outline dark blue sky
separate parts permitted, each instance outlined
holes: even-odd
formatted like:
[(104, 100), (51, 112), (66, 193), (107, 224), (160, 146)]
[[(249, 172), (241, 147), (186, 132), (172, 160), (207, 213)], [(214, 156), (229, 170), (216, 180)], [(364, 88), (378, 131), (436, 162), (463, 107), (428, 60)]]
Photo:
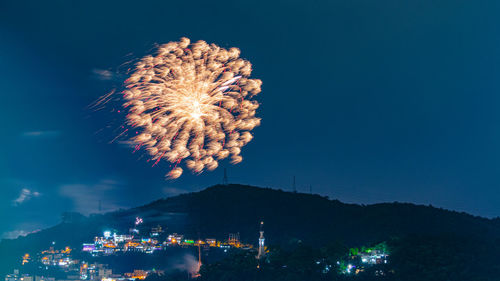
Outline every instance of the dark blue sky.
[[(348, 202), (365, 203), (400, 201), (427, 204), (489, 217), (500, 216), (500, 94), (500, 1), (428, 0), (402, 1), (398, 0), (262, 1), (4, 1), (0, 2), (0, 78), (2, 100), (0, 154), (0, 232), (6, 237), (58, 223), (61, 211), (96, 212), (101, 199), (104, 210), (140, 205), (161, 197), (200, 189), (222, 181), (222, 167), (227, 167), (231, 182), (290, 189), (295, 174), (299, 191), (309, 190)], [(238, 47), (254, 67), (253, 77), (263, 79), (263, 90), (258, 99), (262, 104), (258, 112), (263, 124), (254, 130), (254, 140), (242, 150), (244, 161), (235, 167), (224, 161), (217, 170), (196, 176), (189, 173), (174, 181), (164, 181), (168, 164), (153, 168), (128, 148), (106, 142), (112, 137), (113, 116), (87, 111), (86, 106), (112, 88), (115, 82), (100, 79), (94, 72), (104, 70), (115, 71), (121, 63), (148, 53), (155, 44), (178, 40), (182, 35), (195, 40), (201, 39), (226, 47)]]

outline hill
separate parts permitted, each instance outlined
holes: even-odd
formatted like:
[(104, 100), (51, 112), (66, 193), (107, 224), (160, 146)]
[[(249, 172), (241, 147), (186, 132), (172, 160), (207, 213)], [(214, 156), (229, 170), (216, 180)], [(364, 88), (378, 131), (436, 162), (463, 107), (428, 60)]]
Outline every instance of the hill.
[(428, 235), (455, 233), (470, 237), (474, 236), (483, 239), (495, 239), (500, 236), (500, 224), (498, 219), (488, 219), (432, 207), (405, 203), (389, 203), (366, 205), (347, 204), (318, 195), (288, 192), (267, 188), (231, 184), (226, 186), (220, 185), (214, 186), (201, 191), (158, 200), (146, 205), (126, 210), (86, 217), (76, 214), (67, 214), (61, 223), (53, 227), (13, 240), (1, 240), (0, 245), (0, 275), (12, 270), (23, 253), (32, 253), (48, 248), (53, 241), (61, 247), (67, 245), (79, 248), (83, 242), (90, 241), (107, 229), (115, 229), (119, 232), (126, 232), (132, 227), (136, 216), (142, 217), (144, 221), (143, 230), (160, 224), (170, 232), (184, 233), (187, 237), (195, 237), (225, 239), (228, 233), (240, 233), (241, 240), (248, 243), (257, 244), (259, 222), (264, 220), (267, 244), (283, 245), (299, 240), (312, 245), (323, 245), (335, 241), (341, 241), (350, 246), (373, 243), (391, 238), (417, 234)]

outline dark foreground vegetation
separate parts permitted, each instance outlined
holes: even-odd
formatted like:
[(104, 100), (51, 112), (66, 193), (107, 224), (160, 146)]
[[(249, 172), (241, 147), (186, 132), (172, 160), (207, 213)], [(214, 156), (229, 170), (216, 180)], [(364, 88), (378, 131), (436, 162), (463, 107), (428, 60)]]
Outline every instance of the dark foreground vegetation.
[[(278, 247), (271, 247), (267, 259), (261, 262), (258, 269), (258, 262), (250, 252), (235, 252), (231, 257), (216, 263), (203, 266), (201, 272), (201, 281), (223, 281), (238, 280), (242, 281), (263, 280), (275, 281), (308, 280), (355, 280), (359, 281), (368, 280), (421, 281), (495, 281), (500, 280), (500, 249), (498, 241), (484, 241), (480, 239), (456, 235), (422, 236), (418, 235), (389, 241), (388, 245), (391, 253), (390, 263), (377, 265), (366, 268), (363, 272), (347, 274), (341, 268), (337, 261), (344, 259), (347, 248), (338, 242), (319, 248), (299, 244), (291, 250)], [(332, 265), (331, 270), (325, 271), (326, 265)]]
[[(349, 260), (350, 250), (341, 243), (334, 243), (321, 247), (315, 247), (301, 243), (290, 245), (285, 248), (278, 246), (269, 248), (268, 256), (259, 262), (255, 257), (255, 252), (249, 251), (236, 250), (228, 257), (218, 262), (203, 265), (198, 280), (203, 281), (318, 281), (328, 280), (337, 281), (494, 281), (500, 280), (500, 266), (497, 261), (500, 257), (500, 249), (498, 241), (485, 241), (472, 237), (465, 237), (453, 234), (448, 235), (427, 235), (409, 236), (405, 238), (395, 238), (386, 243), (391, 254), (389, 264), (380, 264), (367, 267), (361, 272), (347, 274), (339, 261)], [(181, 272), (172, 272), (163, 276), (149, 276), (147, 281), (174, 281), (189, 280), (188, 276)]]

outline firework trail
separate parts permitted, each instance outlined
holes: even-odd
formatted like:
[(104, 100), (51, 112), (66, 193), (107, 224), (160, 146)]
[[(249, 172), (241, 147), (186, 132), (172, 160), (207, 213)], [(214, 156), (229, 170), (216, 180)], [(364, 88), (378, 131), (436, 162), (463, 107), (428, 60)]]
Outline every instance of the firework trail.
[(130, 139), (135, 145), (135, 150), (144, 148), (150, 156), (154, 167), (162, 160), (170, 161), (172, 170), (167, 174), (168, 179), (178, 178), (182, 173), (181, 163), (192, 171), (200, 174), (203, 170), (216, 170), (219, 160), (229, 157), (234, 165), (242, 161), (241, 150), (252, 138), (250, 131), (260, 124), (260, 119), (254, 116), (260, 104), (252, 98), (261, 91), (261, 80), (249, 78), (252, 70), (250, 62), (239, 58), (240, 51), (236, 48), (226, 49), (201, 41), (191, 44), (189, 39), (181, 38), (180, 42), (172, 42), (159, 46), (156, 55), (147, 55), (138, 62), (125, 83), (126, 90), (122, 91), (124, 102), (123, 107), (128, 110), (127, 123), (137, 133)]

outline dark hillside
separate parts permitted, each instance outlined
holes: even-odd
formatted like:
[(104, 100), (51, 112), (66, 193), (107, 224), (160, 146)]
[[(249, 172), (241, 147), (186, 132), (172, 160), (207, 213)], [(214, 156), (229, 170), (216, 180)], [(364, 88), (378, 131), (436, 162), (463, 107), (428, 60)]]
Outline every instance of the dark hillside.
[(498, 220), (492, 220), (428, 206), (400, 203), (387, 203), (364, 206), (344, 203), (317, 195), (287, 192), (279, 190), (240, 185), (217, 185), (198, 192), (185, 194), (155, 201), (141, 207), (100, 215), (85, 217), (74, 214), (67, 216), (62, 223), (51, 228), (13, 240), (3, 240), (0, 244), (0, 275), (11, 269), (25, 252), (33, 253), (48, 248), (53, 240), (60, 248), (67, 245), (77, 248), (81, 247), (81, 242), (90, 241), (106, 229), (114, 229), (119, 232), (127, 232), (132, 225), (136, 216), (144, 218), (144, 223), (141, 227), (144, 234), (151, 226), (162, 225), (170, 233), (174, 232), (182, 233), (191, 238), (210, 238), (225, 239), (229, 233), (239, 232), (243, 243), (257, 243), (259, 222), (263, 220), (268, 244), (284, 244), (300, 240), (312, 245), (322, 245), (338, 240), (350, 245), (366, 244), (411, 234), (428, 235), (454, 233), (486, 239), (497, 239), (500, 235), (500, 225)]

